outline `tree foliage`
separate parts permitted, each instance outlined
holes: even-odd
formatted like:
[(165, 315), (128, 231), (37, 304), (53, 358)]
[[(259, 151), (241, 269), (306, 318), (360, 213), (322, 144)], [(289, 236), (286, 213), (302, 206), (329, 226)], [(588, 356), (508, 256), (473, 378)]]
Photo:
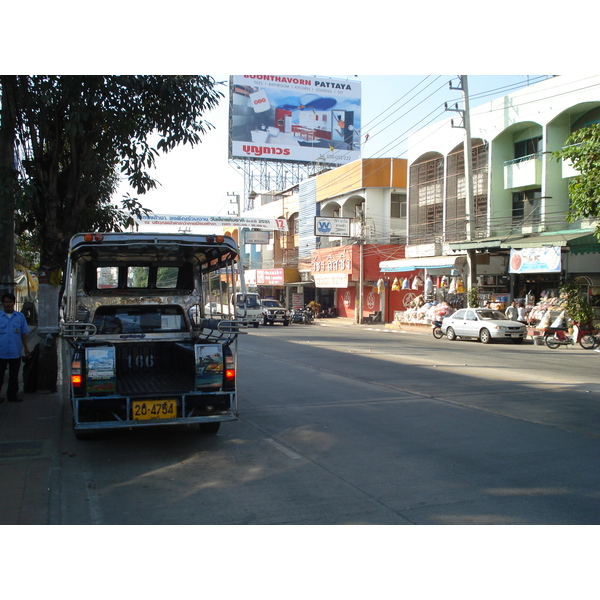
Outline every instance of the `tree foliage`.
[(580, 285), (573, 281), (564, 284), (560, 289), (561, 297), (564, 301), (565, 310), (570, 320), (579, 325), (591, 327), (593, 325), (594, 313), (593, 309), (587, 298), (584, 294)]
[[(566, 160), (570, 161), (579, 174), (571, 179), (569, 186), (570, 208), (567, 214), (567, 221), (572, 222), (582, 219), (600, 219), (600, 123), (574, 131), (567, 139), (563, 149), (552, 155), (558, 160)], [(595, 234), (600, 240), (600, 225), (596, 230)]]
[(196, 145), (212, 126), (203, 115), (216, 106), (223, 95), (214, 79), (208, 76), (1, 76), (2, 89), (12, 90), (11, 104), (16, 107), (16, 122), (14, 134), (21, 159), (19, 171), (21, 187), (16, 202), (17, 212), (16, 225), (17, 233), (28, 233), (38, 244), (42, 264), (55, 270), (63, 267), (70, 238), (79, 231), (92, 230), (104, 231), (125, 229), (133, 223), (131, 215), (138, 216), (147, 212), (136, 198), (124, 197), (120, 206), (111, 203), (121, 178), (126, 178), (139, 195), (157, 186), (151, 174), (160, 152), (168, 152), (180, 144)]

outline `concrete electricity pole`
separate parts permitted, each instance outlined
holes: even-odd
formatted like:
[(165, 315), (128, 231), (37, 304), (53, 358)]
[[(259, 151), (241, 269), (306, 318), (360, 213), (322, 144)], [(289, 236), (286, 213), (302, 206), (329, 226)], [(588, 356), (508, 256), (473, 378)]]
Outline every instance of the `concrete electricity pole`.
[[(465, 133), (464, 148), (464, 160), (465, 192), (466, 196), (465, 201), (466, 237), (468, 241), (473, 240), (475, 228), (475, 216), (473, 186), (472, 149), (471, 137), (468, 83), (466, 75), (461, 75), (459, 87), (453, 87), (450, 82), (450, 89), (462, 91), (464, 109), (450, 108), (446, 105), (446, 110), (452, 110), (459, 113), (462, 117), (462, 125), (456, 125), (451, 121), (452, 127), (459, 127), (463, 128)], [(466, 289), (469, 290), (476, 285), (476, 278), (477, 274), (476, 263), (476, 254), (475, 249), (467, 249), (467, 262), (469, 270), (468, 277), (466, 284)]]

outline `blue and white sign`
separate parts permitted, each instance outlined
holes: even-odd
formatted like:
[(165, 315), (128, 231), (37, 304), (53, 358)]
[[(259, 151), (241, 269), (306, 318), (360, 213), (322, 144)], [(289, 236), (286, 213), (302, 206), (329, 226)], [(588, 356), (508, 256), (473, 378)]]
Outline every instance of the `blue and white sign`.
[(319, 217), (315, 217), (315, 236), (346, 237), (350, 237), (350, 218), (339, 218)]
[(561, 247), (543, 247), (541, 248), (529, 248), (517, 250), (511, 249), (509, 265), (509, 273), (518, 273), (523, 274), (530, 273), (561, 272)]

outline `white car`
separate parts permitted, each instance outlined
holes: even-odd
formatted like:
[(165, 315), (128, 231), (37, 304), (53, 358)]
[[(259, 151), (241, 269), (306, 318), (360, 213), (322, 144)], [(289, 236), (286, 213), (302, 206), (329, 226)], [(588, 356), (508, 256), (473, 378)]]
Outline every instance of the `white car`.
[(454, 340), (458, 338), (477, 338), (483, 343), (489, 343), (497, 339), (509, 339), (516, 343), (522, 343), (527, 334), (526, 326), (522, 323), (510, 320), (500, 311), (487, 308), (468, 308), (458, 310), (453, 315), (443, 318), (441, 329), (449, 340)]
[(220, 317), (225, 315), (229, 315), (229, 307), (216, 302), (210, 302), (205, 305), (204, 310), (206, 316), (212, 315), (213, 316), (218, 316)]

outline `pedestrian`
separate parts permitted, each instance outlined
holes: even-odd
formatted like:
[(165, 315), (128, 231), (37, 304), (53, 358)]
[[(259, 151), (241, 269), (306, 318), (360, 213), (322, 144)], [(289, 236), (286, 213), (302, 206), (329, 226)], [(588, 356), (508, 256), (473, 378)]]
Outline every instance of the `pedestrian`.
[(506, 309), (505, 314), (505, 315), (509, 320), (516, 321), (518, 320), (518, 310), (516, 304), (517, 304), (515, 300), (513, 300), (510, 306)]
[(517, 309), (518, 313), (517, 320), (518, 321), (524, 324), (528, 323), (527, 322), (527, 313), (524, 307), (523, 301), (522, 303), (521, 301), (517, 303)]
[[(9, 377), (7, 391), (7, 400), (20, 403), (23, 399), (19, 395), (19, 377), (22, 349), (24, 348), (27, 358), (30, 354), (27, 343), (27, 334), (30, 330), (23, 314), (15, 310), (15, 296), (9, 292), (2, 296), (3, 311), (0, 312), (0, 391), (1, 391), (7, 366), (9, 370)], [(0, 402), (4, 402), (4, 398), (0, 398)]]

